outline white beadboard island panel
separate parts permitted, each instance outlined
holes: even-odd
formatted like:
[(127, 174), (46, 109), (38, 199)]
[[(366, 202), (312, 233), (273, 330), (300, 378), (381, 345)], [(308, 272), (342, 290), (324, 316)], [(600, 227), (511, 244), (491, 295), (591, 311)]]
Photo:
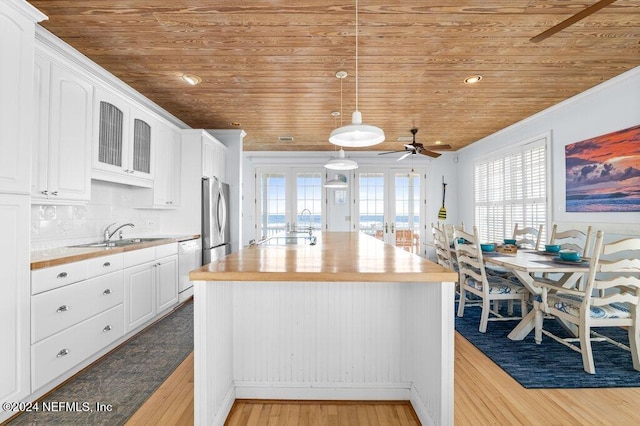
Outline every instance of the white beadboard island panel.
[(196, 424), (223, 424), (234, 398), (335, 400), (410, 400), (422, 423), (426, 425), (453, 425), (453, 283), (291, 282), (213, 282), (196, 282), (196, 402)]

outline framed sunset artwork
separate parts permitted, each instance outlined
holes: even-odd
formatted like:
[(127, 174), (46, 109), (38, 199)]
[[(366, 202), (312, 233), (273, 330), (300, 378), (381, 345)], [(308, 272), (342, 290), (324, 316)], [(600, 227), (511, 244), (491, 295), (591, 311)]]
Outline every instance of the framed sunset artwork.
[(640, 212), (640, 125), (571, 144), (565, 147), (566, 169), (566, 212)]

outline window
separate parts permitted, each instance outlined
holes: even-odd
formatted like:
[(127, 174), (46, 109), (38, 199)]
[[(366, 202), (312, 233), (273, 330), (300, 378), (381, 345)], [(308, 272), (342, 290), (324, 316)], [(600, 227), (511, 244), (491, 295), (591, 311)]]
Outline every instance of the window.
[(510, 238), (516, 222), (520, 228), (531, 226), (537, 228), (540, 224), (545, 225), (541, 239), (546, 242), (545, 236), (547, 215), (547, 181), (546, 136), (523, 144), (513, 149), (477, 162), (474, 167), (474, 194), (475, 224), (478, 228), (479, 238), (483, 241), (500, 241), (505, 238)]

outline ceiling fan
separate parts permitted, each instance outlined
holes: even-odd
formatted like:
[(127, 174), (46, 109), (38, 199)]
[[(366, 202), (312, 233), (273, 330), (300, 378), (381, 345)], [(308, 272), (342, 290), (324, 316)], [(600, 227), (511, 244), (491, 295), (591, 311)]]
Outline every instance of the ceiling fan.
[(439, 151), (450, 150), (452, 149), (450, 145), (443, 144), (437, 145), (433, 145), (425, 147), (422, 143), (417, 143), (415, 137), (418, 130), (417, 128), (413, 128), (409, 131), (411, 131), (413, 138), (412, 143), (404, 145), (405, 149), (403, 150), (386, 152), (379, 153), (378, 155), (383, 155), (401, 152), (405, 153), (396, 160), (398, 161), (402, 160), (407, 157), (414, 154), (420, 154), (435, 158), (439, 157), (441, 154), (434, 151)]
[(575, 14), (561, 22), (530, 39), (531, 42), (536, 43), (541, 41), (547, 38), (568, 27), (616, 1), (617, 0), (600, 0), (594, 4)]

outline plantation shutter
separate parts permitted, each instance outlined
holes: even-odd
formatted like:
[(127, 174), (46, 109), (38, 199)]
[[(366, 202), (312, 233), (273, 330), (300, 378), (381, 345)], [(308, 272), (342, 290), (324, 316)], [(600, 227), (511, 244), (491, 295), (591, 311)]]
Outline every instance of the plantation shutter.
[[(481, 160), (474, 165), (475, 221), (481, 241), (490, 242), (498, 242), (505, 238), (511, 238), (515, 224), (521, 228), (529, 226), (537, 227), (546, 223), (547, 210), (546, 197), (546, 139), (543, 138), (492, 157)], [(546, 240), (544, 227), (542, 241)]]

